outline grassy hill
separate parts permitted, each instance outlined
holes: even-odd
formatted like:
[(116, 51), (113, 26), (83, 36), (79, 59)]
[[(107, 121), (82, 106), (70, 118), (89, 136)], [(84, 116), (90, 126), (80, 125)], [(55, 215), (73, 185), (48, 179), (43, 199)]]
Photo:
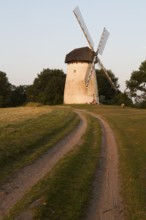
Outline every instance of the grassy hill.
[(37, 158), (56, 143), (73, 129), (80, 122), (76, 114), (68, 109), (65, 110), (60, 108), (50, 107), (46, 107), (30, 107), (10, 108), (0, 109), (0, 151), (1, 149), (0, 158), (0, 169), (1, 167), (0, 176), (0, 182), (2, 182), (13, 172), (30, 163)]
[(123, 109), (119, 107), (115, 106), (105, 106), (101, 105), (97, 106), (93, 106), (89, 105), (85, 106), (81, 106), (77, 105), (76, 108), (84, 108), (88, 110), (101, 115), (108, 121), (114, 132), (116, 136), (116, 140), (118, 144), (119, 156), (119, 167), (122, 189), (121, 193), (124, 199), (125, 208), (126, 214), (128, 220), (139, 220), (146, 219), (146, 159), (146, 110), (142, 110), (131, 108), (127, 108)]
[[(115, 133), (119, 154), (119, 175), (121, 182), (121, 193), (124, 199), (126, 218), (128, 220), (142, 220), (146, 219), (146, 208), (145, 204), (146, 198), (146, 120), (146, 110), (140, 110), (129, 108), (122, 109), (122, 108), (116, 106), (88, 105), (73, 105), (69, 108), (49, 107), (32, 107), (24, 108), (0, 109), (0, 142), (1, 146), (0, 163), (2, 170), (0, 173), (1, 182), (15, 170), (23, 166), (38, 157), (56, 142), (66, 134), (70, 132), (79, 122), (77, 115), (70, 108), (78, 108), (87, 110), (101, 115), (110, 125)], [(95, 150), (93, 145), (92, 153), (80, 146), (72, 155), (59, 164), (57, 176), (54, 176), (53, 180), (48, 179), (48, 176), (37, 188), (36, 187), (31, 195), (35, 194), (34, 198), (29, 198), (30, 200), (27, 204), (39, 195), (48, 195), (48, 200), (54, 196), (47, 190), (40, 190), (49, 183), (52, 188), (51, 192), (55, 193), (60, 190), (61, 183), (66, 182), (69, 177), (70, 170), (80, 170), (80, 178), (75, 175), (76, 171), (73, 175), (75, 179), (73, 181), (79, 186), (80, 181), (86, 174), (89, 181), (86, 185), (90, 185), (92, 178), (88, 176), (89, 172), (94, 173), (95, 167), (85, 174), (83, 171), (86, 167), (81, 159), (85, 153), (85, 157), (89, 156), (88, 164), (92, 164), (93, 155)], [(95, 136), (92, 137), (98, 144), (97, 148), (99, 152), (100, 142), (101, 135), (98, 122), (93, 121), (91, 117), (88, 117), (89, 129), (83, 139), (88, 147), (92, 143), (91, 134), (92, 132)], [(39, 219), (43, 219), (47, 206), (40, 207), (38, 215)], [(65, 201), (69, 204), (67, 199), (70, 194), (70, 190), (64, 194), (60, 195), (60, 201), (66, 200)], [(79, 208), (82, 207), (81, 203), (76, 206), (76, 214), (80, 215), (80, 211)], [(62, 205), (61, 202), (57, 205), (58, 215), (60, 215), (59, 209), (62, 210)], [(72, 201), (68, 207), (69, 213), (73, 213), (73, 211), (69, 208), (73, 206)], [(72, 179), (70, 179), (69, 186), (66, 187), (72, 188)], [(83, 183), (82, 188), (90, 192)], [(93, 131), (97, 129), (97, 138), (96, 136)], [(97, 163), (98, 160), (94, 158), (94, 163)], [(63, 177), (62, 172), (66, 172)], [(84, 197), (88, 198), (88, 194)], [(62, 187), (66, 186), (64, 183)], [(22, 202), (24, 205), (24, 198)]]

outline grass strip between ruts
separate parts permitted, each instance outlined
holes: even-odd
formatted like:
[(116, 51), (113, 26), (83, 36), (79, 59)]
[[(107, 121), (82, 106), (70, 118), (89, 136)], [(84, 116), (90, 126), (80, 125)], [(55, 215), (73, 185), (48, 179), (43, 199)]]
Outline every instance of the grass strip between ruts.
[(85, 214), (88, 203), (91, 195), (92, 185), (94, 179), (94, 175), (97, 168), (99, 158), (101, 139), (101, 130), (99, 125), (98, 120), (94, 119), (90, 116), (88, 116), (88, 129), (82, 139), (81, 143), (77, 146), (62, 160), (58, 164), (51, 174), (47, 176), (32, 188), (32, 190), (26, 195), (23, 198), (11, 211), (9, 217), (5, 218), (8, 220), (13, 219), (21, 212), (28, 209), (33, 202), (40, 199), (41, 203), (34, 208), (35, 217), (33, 218), (40, 220), (50, 219), (53, 220), (76, 220), (81, 218)]
[(121, 109), (120, 107), (116, 106), (110, 106), (106, 107), (102, 106), (95, 109), (93, 111), (101, 115), (107, 119), (111, 126), (115, 134), (117, 140), (119, 153), (119, 172), (121, 183), (121, 194), (123, 198), (124, 204), (124, 211), (126, 220), (146, 220), (146, 137), (145, 133), (146, 129), (146, 110), (141, 110), (130, 108)]

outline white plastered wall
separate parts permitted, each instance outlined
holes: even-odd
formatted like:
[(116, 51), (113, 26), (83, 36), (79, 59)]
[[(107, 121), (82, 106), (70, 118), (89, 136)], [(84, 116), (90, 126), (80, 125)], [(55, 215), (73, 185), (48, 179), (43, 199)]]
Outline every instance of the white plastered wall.
[(83, 62), (73, 62), (75, 63), (71, 63), (67, 64), (67, 73), (65, 86), (64, 95), (64, 104), (81, 104), (90, 103), (93, 101), (93, 97), (95, 98), (97, 103), (99, 103), (98, 93), (97, 84), (95, 73), (95, 71), (93, 71), (88, 87), (89, 88), (86, 88), (85, 83), (85, 77), (91, 66), (91, 64)]

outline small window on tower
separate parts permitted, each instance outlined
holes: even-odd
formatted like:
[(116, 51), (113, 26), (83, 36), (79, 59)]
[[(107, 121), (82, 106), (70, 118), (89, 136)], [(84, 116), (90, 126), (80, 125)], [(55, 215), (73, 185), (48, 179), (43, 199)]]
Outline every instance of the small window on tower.
[(75, 73), (76, 73), (76, 70), (72, 71)]

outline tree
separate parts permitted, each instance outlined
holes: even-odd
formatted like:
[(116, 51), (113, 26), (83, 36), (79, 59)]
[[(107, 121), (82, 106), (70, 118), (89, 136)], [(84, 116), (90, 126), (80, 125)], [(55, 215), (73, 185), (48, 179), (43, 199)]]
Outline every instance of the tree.
[(127, 79), (126, 84), (126, 89), (129, 90), (131, 96), (134, 100), (135, 105), (140, 106), (138, 105), (143, 105), (141, 106), (146, 107), (146, 60), (143, 62), (142, 62), (140, 66), (138, 71), (133, 71), (131, 74), (130, 80), (128, 81)]
[(26, 103), (26, 97), (27, 99), (26, 95), (26, 91), (28, 86), (23, 85), (17, 86), (13, 86), (12, 84), (11, 89), (11, 100), (10, 98), (11, 102), (11, 106), (15, 107), (17, 106), (24, 105), (22, 104)]
[(10, 97), (11, 89), (11, 85), (8, 81), (8, 79), (6, 75), (7, 74), (1, 71), (0, 72), (0, 107), (8, 107), (10, 104)]
[(65, 75), (62, 70), (56, 69), (53, 70), (49, 69), (45, 69), (39, 74), (38, 74), (37, 78), (34, 80), (33, 85), (28, 87), (27, 92), (28, 101), (41, 102), (39, 103), (46, 104), (62, 104), (63, 102), (63, 97), (65, 81), (66, 76)]
[[(116, 99), (114, 99), (117, 94), (117, 93), (112, 87), (109, 81), (105, 75), (102, 69), (100, 70), (96, 70), (97, 81), (98, 85), (99, 95), (99, 99), (100, 103), (107, 104), (115, 104), (114, 101)], [(112, 71), (109, 70), (107, 71), (116, 88), (118, 89), (119, 87), (118, 80), (112, 72)]]
[(113, 99), (113, 103), (117, 105), (125, 104), (125, 106), (133, 106), (133, 103), (131, 99), (126, 92), (123, 93), (119, 91), (115, 97)]

